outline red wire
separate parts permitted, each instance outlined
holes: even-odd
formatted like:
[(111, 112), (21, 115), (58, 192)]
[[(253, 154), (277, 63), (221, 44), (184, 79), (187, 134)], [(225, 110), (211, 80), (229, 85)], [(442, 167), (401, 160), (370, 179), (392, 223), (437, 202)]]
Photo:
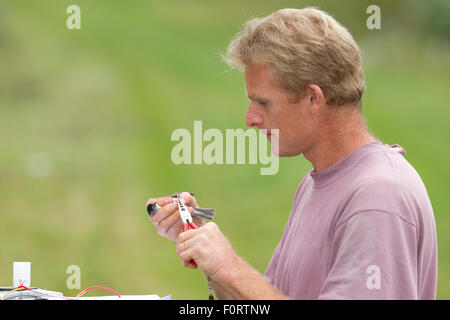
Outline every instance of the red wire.
[(77, 295), (77, 298), (81, 297), (83, 294), (89, 290), (94, 289), (103, 289), (111, 292), (118, 296), (120, 299), (121, 297), (118, 293), (111, 289), (106, 287), (100, 286), (92, 286), (94, 287), (90, 287), (84, 290)]
[(21, 285), (16, 288), (22, 288), (26, 289), (30, 291), (33, 291), (31, 289), (23, 285)]

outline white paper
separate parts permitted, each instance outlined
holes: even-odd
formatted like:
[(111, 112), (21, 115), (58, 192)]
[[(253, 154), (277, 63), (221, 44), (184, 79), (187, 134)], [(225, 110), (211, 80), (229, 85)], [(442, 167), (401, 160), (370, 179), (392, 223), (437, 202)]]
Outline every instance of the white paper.
[(28, 288), (31, 287), (31, 262), (13, 262), (13, 287), (17, 287), (21, 285), (28, 287)]

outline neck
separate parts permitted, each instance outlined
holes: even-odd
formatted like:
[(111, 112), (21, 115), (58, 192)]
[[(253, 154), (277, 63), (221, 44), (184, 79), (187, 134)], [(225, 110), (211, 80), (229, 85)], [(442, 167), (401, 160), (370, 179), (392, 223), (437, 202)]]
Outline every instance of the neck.
[(324, 120), (320, 128), (320, 133), (317, 138), (316, 142), (308, 151), (304, 152), (305, 158), (311, 162), (315, 171), (321, 171), (337, 163), (351, 153), (366, 144), (377, 141), (375, 137), (370, 134), (359, 111), (357, 112), (352, 111), (343, 117), (334, 115), (331, 120)]

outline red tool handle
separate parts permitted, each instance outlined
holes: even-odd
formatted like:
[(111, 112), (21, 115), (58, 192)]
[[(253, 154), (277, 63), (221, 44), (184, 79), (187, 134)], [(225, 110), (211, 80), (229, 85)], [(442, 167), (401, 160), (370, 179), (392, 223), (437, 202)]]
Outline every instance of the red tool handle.
[(190, 227), (192, 228), (190, 229), (195, 229), (199, 228), (192, 222), (190, 222), (183, 225), (183, 232), (186, 232), (189, 228)]
[[(192, 222), (190, 222), (183, 225), (183, 232), (187, 232), (185, 231), (189, 230), (189, 226), (191, 229), (195, 229), (199, 228)], [(196, 266), (197, 265), (195, 261), (193, 260), (190, 261), (191, 264)]]

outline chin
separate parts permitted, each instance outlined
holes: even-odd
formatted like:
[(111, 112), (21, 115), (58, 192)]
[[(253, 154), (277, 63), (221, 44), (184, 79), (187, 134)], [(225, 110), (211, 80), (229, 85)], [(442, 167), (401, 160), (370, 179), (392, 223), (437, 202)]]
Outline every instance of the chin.
[[(291, 148), (283, 148), (283, 146), (281, 146), (278, 148), (274, 148), (273, 144), (272, 146), (271, 144), (271, 149), (273, 153), (279, 157), (294, 157), (299, 155), (303, 153), (302, 150), (295, 149)], [(274, 150), (274, 149), (278, 149), (279, 150)]]
[(272, 143), (271, 145), (271, 149), (273, 153), (274, 154), (279, 157), (292, 157), (297, 155), (301, 153), (295, 152), (294, 152), (291, 150), (285, 150), (282, 148), (275, 148), (275, 147)]
[(269, 138), (268, 138), (271, 143), (271, 149), (272, 153), (279, 157), (293, 157), (298, 155), (302, 153), (302, 150), (298, 145), (294, 144), (288, 145), (280, 143), (280, 141), (279, 136), (275, 136), (275, 140), (273, 136), (271, 134)]

